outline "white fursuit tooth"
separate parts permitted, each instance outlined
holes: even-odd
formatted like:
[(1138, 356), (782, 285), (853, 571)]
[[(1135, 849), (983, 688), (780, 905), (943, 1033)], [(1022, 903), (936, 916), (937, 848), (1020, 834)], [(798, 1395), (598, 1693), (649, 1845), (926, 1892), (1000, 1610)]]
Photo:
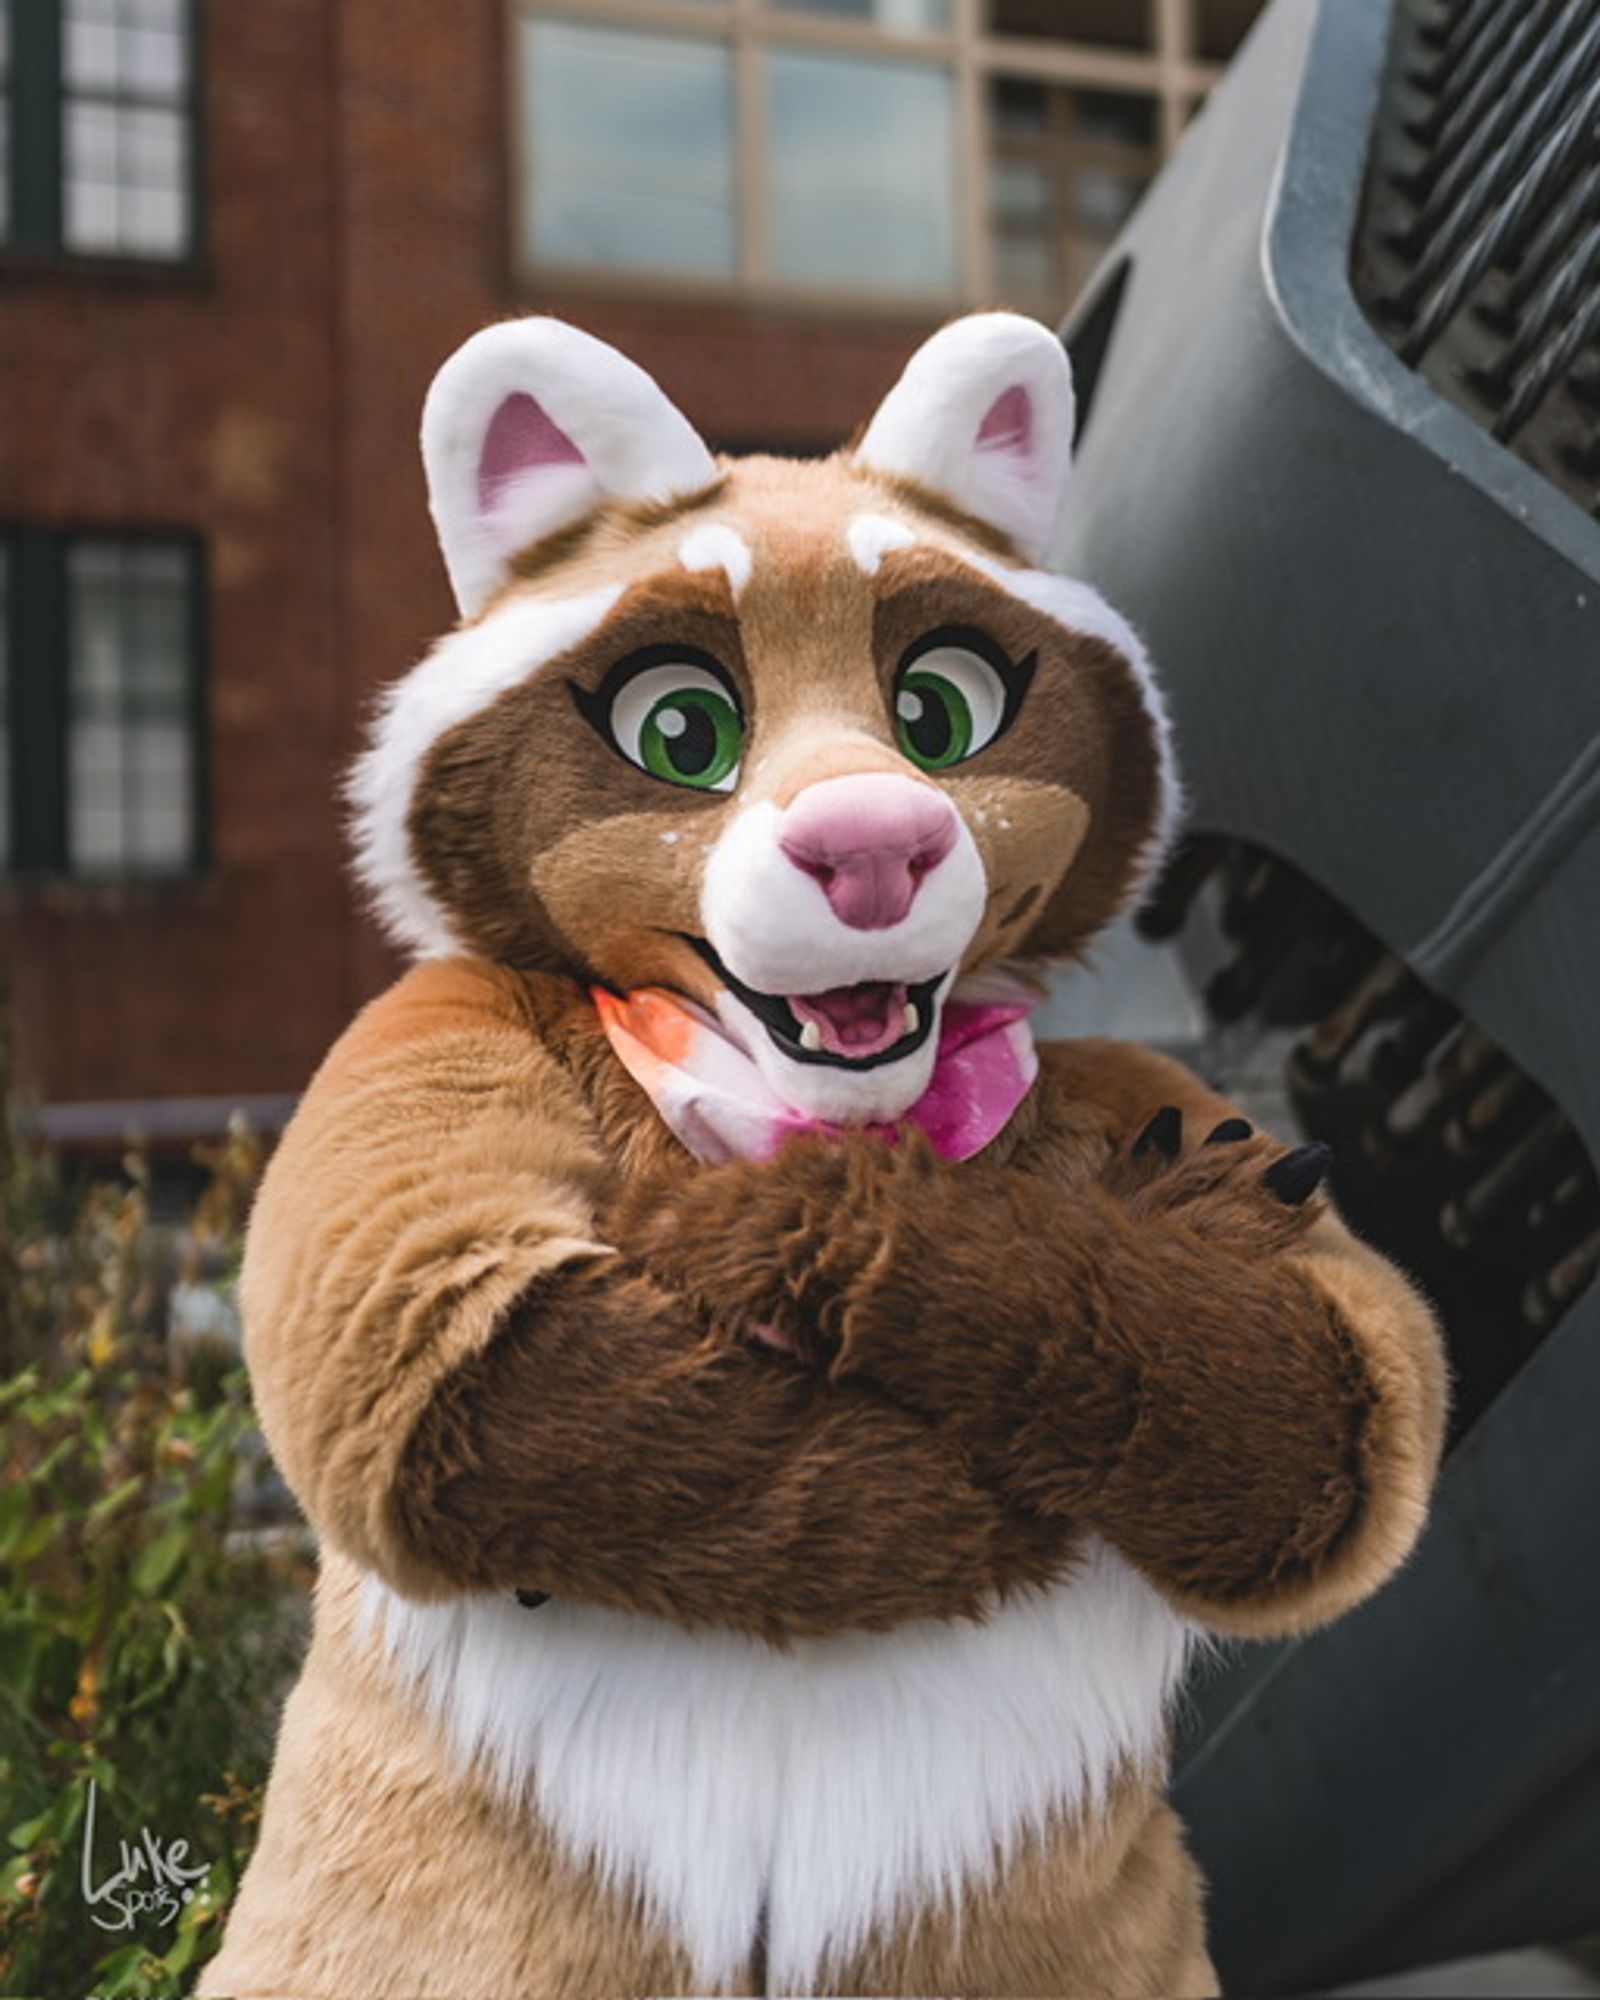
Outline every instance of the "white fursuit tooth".
[(588, 636), (599, 626), (621, 593), (621, 586), (609, 586), (574, 598), (551, 600), (514, 598), (479, 623), (461, 629), (439, 642), (415, 670), (384, 693), (371, 728), (369, 746), (358, 760), (348, 782), (358, 874), (385, 929), (396, 942), (423, 956), (442, 956), (460, 948), (446, 913), (422, 880), (411, 849), (408, 821), (418, 771), (429, 750), (442, 736)]
[[(726, 988), (717, 995), (716, 1012), (723, 1029), (753, 1062), (774, 1098), (792, 1114), (824, 1123), (851, 1125), (894, 1122), (908, 1113), (929, 1087), (937, 1058), (937, 1035), (931, 1032), (913, 1052), (866, 1068), (802, 1062), (779, 1048), (758, 1016)], [(933, 997), (934, 1018), (956, 978), (954, 970), (941, 981)]]
[[(959, 821), (956, 843), (940, 865), (926, 876), (904, 919), (877, 931), (851, 928), (836, 916), (821, 885), (794, 865), (781, 849), (783, 813), (772, 801), (758, 800), (740, 810), (717, 838), (701, 884), (702, 931), (732, 976), (759, 994), (806, 994), (875, 980), (916, 985), (944, 974), (932, 1003), (936, 1014), (982, 917), (987, 895), (985, 867), (969, 828)], [(904, 1115), (928, 1088), (938, 1056), (935, 1032), (910, 1053), (864, 1068), (804, 1063), (779, 1048), (758, 1016), (727, 988), (717, 997), (717, 1015), (784, 1104), (810, 1118), (847, 1124), (894, 1121)]]
[(849, 1955), (914, 1911), (933, 1909), (990, 1880), (1029, 1835), (1059, 1816), (1094, 1812), (1120, 1773), (1164, 1757), (1168, 1708), (1185, 1666), (1192, 1630), (1113, 1552), (1093, 1543), (1078, 1569), (1054, 1587), (1007, 1602), (984, 1624), (928, 1622), (776, 1650), (750, 1637), (556, 1601), (528, 1611), (508, 1596), (414, 1605), (367, 1579), (366, 1621), (459, 1759), (478, 1762), (507, 1797), (535, 1807), (568, 1855), (623, 1892), (636, 1892), (687, 1949), (703, 1991), (737, 1980), (764, 1918), (771, 1991), (814, 1992)]
[(800, 1045), (809, 1052), (820, 1052), (823, 1046), (821, 1031), (815, 1020), (807, 1020), (801, 1027), (799, 1038)]

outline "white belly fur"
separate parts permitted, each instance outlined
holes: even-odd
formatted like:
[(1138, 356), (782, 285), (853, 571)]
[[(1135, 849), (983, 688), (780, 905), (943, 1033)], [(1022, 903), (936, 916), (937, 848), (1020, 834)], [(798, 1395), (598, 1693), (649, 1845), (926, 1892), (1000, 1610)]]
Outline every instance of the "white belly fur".
[(722, 1984), (747, 1960), (764, 1909), (771, 1989), (805, 1993), (876, 1929), (992, 1876), (1023, 1836), (1056, 1814), (1096, 1805), (1119, 1770), (1163, 1754), (1167, 1706), (1182, 1673), (1192, 1632), (1119, 1557), (1096, 1543), (1067, 1580), (1001, 1607), (985, 1625), (923, 1621), (888, 1633), (803, 1643), (786, 1653), (728, 1631), (687, 1632), (655, 1618), (555, 1602), (532, 1611), (500, 1596), (415, 1605), (368, 1578), (365, 1614), (461, 1759), (474, 1760), (517, 1802), (531, 1800), (571, 1858), (643, 1900), (683, 1943), (707, 1987)]

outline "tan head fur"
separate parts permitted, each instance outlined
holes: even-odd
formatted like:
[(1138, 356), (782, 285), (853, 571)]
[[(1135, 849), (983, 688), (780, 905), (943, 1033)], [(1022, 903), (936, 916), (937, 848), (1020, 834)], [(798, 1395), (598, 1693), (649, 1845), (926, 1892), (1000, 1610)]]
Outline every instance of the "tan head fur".
[[(1058, 344), (1032, 323), (992, 314), (954, 324), (921, 350), (855, 452), (818, 463), (711, 460), (653, 384), (599, 344), (546, 320), (493, 329), (449, 363), (432, 395), (423, 437), (441, 535), (469, 617), (391, 697), (356, 779), (363, 871), (393, 929), (424, 952), (466, 948), (521, 967), (559, 970), (620, 989), (665, 985), (716, 1011), (797, 1109), (847, 1120), (899, 1116), (926, 1084), (939, 1008), (958, 976), (996, 964), (1072, 954), (1128, 901), (1159, 843), (1171, 800), (1164, 723), (1136, 637), (1092, 591), (1029, 565), (1055, 528), (1070, 431), (1070, 382)], [(853, 1011), (870, 1057), (854, 1061), (830, 1025)], [(879, 1003), (906, 1010), (903, 1036), (858, 1024)], [(630, 477), (615, 475), (614, 421), (628, 430)], [(641, 408), (662, 435), (654, 458), (640, 446)], [(653, 487), (638, 467), (667, 464)]]

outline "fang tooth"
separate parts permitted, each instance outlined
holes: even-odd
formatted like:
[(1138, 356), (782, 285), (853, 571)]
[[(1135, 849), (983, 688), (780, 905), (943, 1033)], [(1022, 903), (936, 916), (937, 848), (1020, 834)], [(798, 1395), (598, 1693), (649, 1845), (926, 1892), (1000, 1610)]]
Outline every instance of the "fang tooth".
[(809, 1052), (820, 1052), (822, 1048), (822, 1037), (818, 1024), (812, 1020), (807, 1020), (801, 1027), (799, 1038), (800, 1046)]
[(919, 1025), (918, 1009), (915, 1003), (907, 1001), (904, 1012), (904, 1029), (907, 1034), (915, 1033)]

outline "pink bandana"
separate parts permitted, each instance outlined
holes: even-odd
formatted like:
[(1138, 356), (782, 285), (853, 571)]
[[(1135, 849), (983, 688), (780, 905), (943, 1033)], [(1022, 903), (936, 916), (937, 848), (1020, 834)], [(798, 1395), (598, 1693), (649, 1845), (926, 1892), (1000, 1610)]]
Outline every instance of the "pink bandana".
[[(841, 1130), (788, 1107), (778, 1098), (751, 1057), (710, 1017), (692, 1003), (663, 989), (641, 988), (622, 998), (597, 987), (591, 994), (612, 1048), (675, 1135), (696, 1157), (708, 1162), (767, 1157), (794, 1133)], [(1028, 1017), (1040, 996), (1019, 980), (1001, 975), (982, 975), (958, 984), (942, 1012), (935, 1066), (929, 1086), (904, 1119), (925, 1131), (940, 1155), (953, 1160), (969, 1159), (1001, 1131), (1033, 1083), (1038, 1065)]]

